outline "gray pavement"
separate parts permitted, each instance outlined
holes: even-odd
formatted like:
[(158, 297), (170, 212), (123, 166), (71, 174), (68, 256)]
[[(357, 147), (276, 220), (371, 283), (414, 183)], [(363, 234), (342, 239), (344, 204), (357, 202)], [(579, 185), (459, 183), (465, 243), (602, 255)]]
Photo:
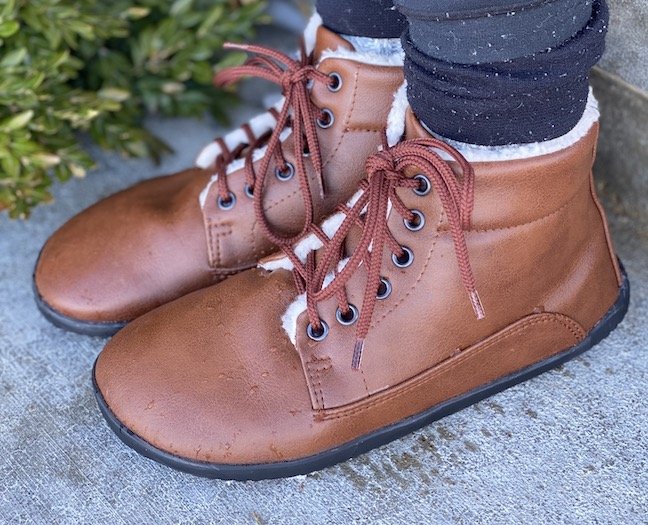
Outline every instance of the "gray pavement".
[(53, 327), (40, 316), (31, 297), (31, 268), (44, 241), (63, 221), (93, 202), (152, 174), (177, 170), (190, 164), (201, 146), (215, 134), (214, 124), (187, 120), (153, 121), (151, 126), (173, 143), (178, 152), (157, 168), (144, 161), (125, 160), (96, 151), (101, 167), (83, 180), (55, 187), (56, 203), (38, 209), (28, 222), (14, 222), (0, 215), (0, 523), (73, 524), (169, 524), (174, 523), (273, 524), (523, 524), (636, 524), (648, 522), (648, 403), (645, 396), (648, 389), (648, 232), (633, 229), (634, 220), (614, 217), (614, 233), (632, 282), (632, 305), (626, 320), (603, 344), (561, 368), (509, 390), (359, 458), (315, 474), (287, 480), (243, 483), (210, 481), (175, 472), (137, 455), (121, 444), (105, 424), (96, 407), (91, 388), (90, 368), (106, 340), (69, 334)]
[(648, 92), (648, 72), (646, 56), (646, 47), (648, 43), (648, 35), (646, 31), (648, 24), (648, 4), (643, 0), (608, 0), (610, 11), (610, 23), (605, 54), (600, 65), (607, 71), (616, 75), (645, 93)]

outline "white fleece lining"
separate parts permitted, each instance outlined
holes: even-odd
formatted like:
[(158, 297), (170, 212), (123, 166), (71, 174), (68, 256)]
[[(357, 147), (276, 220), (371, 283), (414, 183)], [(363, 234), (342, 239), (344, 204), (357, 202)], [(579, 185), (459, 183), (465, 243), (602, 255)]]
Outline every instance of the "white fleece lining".
[[(301, 261), (305, 262), (306, 258), (309, 253), (322, 247), (322, 244), (319, 238), (313, 234), (309, 234), (298, 242), (294, 248), (294, 252)], [(332, 238), (339, 228), (346, 217), (345, 213), (339, 212), (330, 216), (321, 223), (321, 228), (328, 238)], [(295, 268), (293, 264), (287, 257), (282, 257), (263, 262), (259, 262), (258, 267), (268, 271), (272, 271), (280, 269), (291, 271)], [(347, 202), (347, 206), (350, 208), (356, 204), (363, 192), (359, 189)]]
[(306, 311), (307, 306), (306, 301), (306, 294), (302, 293), (296, 297), (296, 298), (287, 308), (281, 319), (283, 329), (288, 336), (293, 345), (296, 346), (297, 320), (299, 316), (302, 312)]
[[(344, 49), (340, 49), (335, 51), (327, 50), (322, 53), (320, 63), (329, 58), (336, 58), (374, 65), (403, 67), (403, 56), (402, 51), (394, 54), (366, 53), (361, 53)], [(275, 120), (271, 113), (266, 112), (253, 118), (249, 122), (255, 135), (259, 136), (273, 129), (275, 125)], [(307, 53), (313, 52), (316, 40), (317, 30), (322, 23), (320, 15), (315, 13), (311, 18), (304, 32), (304, 37)], [(196, 164), (203, 169), (208, 169), (222, 151), (216, 142), (212, 142), (203, 149), (199, 155)], [(239, 128), (222, 137), (229, 149), (234, 149), (248, 140), (243, 130)], [(210, 189), (219, 177), (215, 173), (200, 194), (199, 199), (201, 210), (204, 206)], [(229, 165), (226, 172), (228, 175), (244, 166), (244, 159), (238, 159)], [(266, 151), (265, 147), (254, 151), (253, 158), (255, 162), (262, 158)], [(281, 143), (285, 141), (292, 131), (288, 128), (282, 132), (280, 137)], [(281, 111), (285, 100), (283, 96), (274, 106), (277, 111)]]
[[(313, 50), (315, 45), (318, 28), (322, 25), (322, 21), (321, 17), (318, 13), (314, 13), (311, 17), (303, 33), (306, 51), (309, 55)], [(248, 123), (251, 127), (254, 134), (258, 137), (273, 129), (275, 120), (271, 113), (265, 112), (251, 119)], [(217, 143), (213, 142), (208, 145), (200, 152), (196, 161), (196, 165), (201, 168), (208, 169), (221, 152), (220, 148)], [(247, 142), (247, 136), (241, 128), (233, 130), (222, 138), (229, 149), (234, 149), (242, 143)], [(279, 112), (283, 105), (284, 99), (283, 97), (272, 106)]]
[[(597, 101), (591, 88), (584, 113), (577, 125), (565, 135), (545, 142), (503, 146), (484, 146), (464, 143), (443, 138), (429, 129), (422, 122), (421, 124), (431, 135), (454, 147), (470, 162), (496, 162), (526, 159), (554, 153), (572, 146), (584, 137), (599, 119), (600, 115)], [(388, 118), (387, 136), (390, 146), (397, 144), (404, 132), (405, 116), (409, 105), (407, 101), (406, 84), (404, 83), (396, 93), (394, 102)], [(444, 160), (451, 160), (450, 156), (444, 152), (439, 152)]]
[[(199, 196), (199, 200), (201, 208), (204, 208), (208, 194), (212, 185), (218, 181), (218, 174), (213, 174), (206, 186), (201, 192)], [(228, 165), (226, 173), (228, 175), (244, 167), (245, 163), (245, 158), (237, 159)], [(263, 158), (267, 149), (267, 145), (254, 151), (252, 157), (252, 161), (256, 162)], [(279, 138), (280, 142), (284, 142), (291, 135), (291, 129), (287, 128), (282, 131)]]
[(395, 146), (401, 139), (405, 131), (405, 119), (406, 111), (409, 106), (406, 93), (407, 83), (405, 81), (394, 94), (394, 98), (390, 112), (389, 112), (386, 131), (387, 141), (390, 147)]
[(372, 52), (358, 52), (340, 48), (336, 50), (326, 50), (322, 52), (321, 61), (329, 58), (333, 58), (358, 62), (365, 64), (372, 65), (392, 67), (403, 67), (404, 55), (402, 52), (391, 54), (383, 54)]
[[(248, 122), (254, 135), (258, 137), (272, 130), (275, 124), (276, 120), (270, 112), (264, 112), (252, 118)], [(195, 164), (202, 169), (208, 169), (213, 163), (221, 152), (221, 148), (216, 142), (212, 142), (205, 147), (199, 154)], [(237, 128), (224, 136), (223, 141), (230, 150), (235, 150), (240, 144), (248, 143), (248, 138), (242, 128)], [(283, 107), (283, 96), (273, 107), (278, 111)]]
[(311, 17), (308, 22), (305, 29), (303, 34), (305, 49), (307, 54), (311, 54), (315, 47), (317, 36), (317, 32), (319, 28), (322, 24), (322, 18), (316, 11)]
[[(296, 345), (297, 321), (302, 312), (306, 311), (307, 306), (306, 301), (306, 293), (299, 295), (288, 307), (281, 319), (282, 323), (282, 327), (294, 346)], [(325, 287), (331, 283), (335, 275), (334, 272), (331, 272), (325, 277), (323, 285)], [(347, 258), (339, 261), (337, 268), (338, 273), (342, 271), (346, 265), (349, 259)]]
[(560, 151), (572, 146), (584, 138), (600, 117), (598, 102), (594, 95), (591, 86), (583, 115), (575, 127), (563, 136), (547, 141), (517, 145), (499, 146), (483, 146), (464, 143), (443, 138), (431, 132), (432, 135), (451, 145), (464, 155), (469, 162), (496, 162), (527, 159), (550, 154)]
[[(523, 159), (554, 153), (572, 146), (586, 135), (599, 118), (598, 102), (590, 89), (586, 110), (576, 127), (562, 137), (541, 143), (496, 147), (489, 147), (464, 144), (445, 140), (456, 148), (471, 162), (492, 162)], [(396, 91), (394, 103), (389, 115), (387, 134), (390, 147), (399, 142), (404, 132), (405, 115), (408, 107), (405, 83)], [(282, 317), (282, 326), (292, 343), (296, 344), (297, 319), (306, 309), (306, 294), (301, 294), (290, 304)], [(292, 269), (292, 265), (286, 257), (272, 263), (277, 263), (273, 269), (277, 268)], [(315, 239), (317, 243), (308, 244), (313, 250), (320, 240)], [(363, 192), (359, 191), (354, 196), (355, 202)], [(341, 224), (338, 218), (330, 225)], [(327, 231), (327, 235), (331, 238), (332, 234)], [(270, 269), (268, 265), (261, 268)], [(305, 242), (303, 249), (307, 246)]]
[(402, 44), (400, 38), (380, 38), (364, 37), (342, 34), (341, 36), (351, 44), (356, 51), (364, 53), (368, 52), (382, 55), (403, 54)]

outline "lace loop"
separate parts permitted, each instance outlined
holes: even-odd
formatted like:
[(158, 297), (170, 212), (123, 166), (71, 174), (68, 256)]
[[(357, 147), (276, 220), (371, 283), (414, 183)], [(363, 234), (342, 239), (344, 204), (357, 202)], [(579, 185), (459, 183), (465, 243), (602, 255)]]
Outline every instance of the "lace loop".
[[(294, 265), (295, 280), (306, 294), (309, 325), (320, 330), (321, 323), (317, 309), (317, 303), (336, 295), (342, 312), (348, 311), (345, 286), (361, 264), (365, 266), (367, 276), (364, 295), (357, 321), (356, 342), (353, 349), (352, 368), (359, 368), (375, 305), (380, 296), (377, 292), (386, 281), (380, 274), (384, 249), (389, 247), (396, 261), (408, 256), (408, 265), (414, 256), (412, 251), (401, 246), (387, 226), (390, 207), (406, 221), (412, 221), (415, 215), (402, 201), (396, 190), (400, 188), (421, 189), (421, 177), (405, 174), (414, 170), (429, 181), (440, 201), (449, 223), (461, 279), (477, 318), (483, 318), (485, 313), (477, 292), (465, 238), (465, 230), (469, 229), (474, 200), (474, 171), (466, 159), (452, 147), (436, 139), (427, 138), (404, 141), (391, 148), (384, 146), (381, 151), (369, 157), (366, 162), (367, 178), (360, 184), (363, 192), (352, 207), (345, 206), (338, 208), (346, 215), (342, 223), (332, 238), (321, 239), (324, 245), (317, 257), (311, 252), (303, 265), (291, 250), (284, 250)], [(353, 225), (360, 225), (362, 232), (355, 248), (347, 259), (343, 259), (345, 241)], [(460, 169), (460, 174), (455, 174), (449, 163), (441, 157), (439, 151), (447, 153)]]
[[(322, 160), (317, 134), (317, 121), (320, 111), (312, 102), (309, 91), (309, 83), (319, 82), (329, 85), (332, 81), (330, 77), (312, 65), (302, 46), (301, 58), (296, 60), (279, 51), (257, 45), (226, 43), (223, 48), (243, 51), (252, 55), (243, 65), (231, 67), (218, 72), (213, 79), (217, 86), (226, 86), (244, 77), (250, 76), (267, 80), (281, 87), (284, 97), (282, 109), (272, 113), (277, 123), (269, 136), (249, 144), (244, 165), (248, 194), (253, 196), (255, 216), (263, 232), (271, 242), (281, 247), (288, 247), (308, 231), (314, 221), (314, 208), (310, 183), (302, 150), (310, 151), (310, 161), (319, 180), (320, 196), (324, 196), (325, 188), (322, 170)], [(276, 166), (283, 169), (288, 164), (283, 155), (281, 139), (282, 130), (292, 126), (294, 149), (294, 171), (298, 180), (305, 211), (304, 221), (300, 231), (294, 235), (286, 235), (276, 230), (266, 217), (264, 207), (264, 191), (270, 164), (274, 158)], [(227, 165), (242, 152), (230, 152), (222, 141), (218, 141), (222, 152), (213, 164), (218, 174), (218, 193), (223, 200), (229, 195), (226, 171)], [(261, 142), (265, 143), (266, 151), (255, 169), (253, 154)]]

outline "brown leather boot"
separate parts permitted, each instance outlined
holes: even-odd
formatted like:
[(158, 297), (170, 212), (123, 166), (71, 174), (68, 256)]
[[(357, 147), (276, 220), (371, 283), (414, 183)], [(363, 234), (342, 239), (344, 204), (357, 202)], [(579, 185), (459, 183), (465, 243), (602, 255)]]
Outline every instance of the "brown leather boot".
[[(575, 357), (600, 341), (622, 320), (628, 306), (629, 284), (612, 248), (604, 214), (595, 192), (591, 174), (599, 125), (586, 118), (569, 136), (534, 147), (471, 151), (489, 161), (468, 163), (454, 148), (433, 139), (408, 112), (406, 140), (371, 157), (367, 163), (368, 179), (361, 184), (362, 192), (328, 222), (337, 225), (337, 234), (326, 236), (317, 228), (294, 251), (303, 255), (304, 246), (325, 243), (315, 254), (266, 259), (259, 267), (164, 306), (131, 324), (110, 342), (95, 363), (94, 380), (99, 405), (108, 422), (124, 442), (146, 456), (173, 467), (202, 476), (238, 479), (259, 479), (303, 474), (355, 456)], [(513, 160), (495, 161), (493, 155), (526, 156), (536, 149), (546, 154)]]
[(292, 241), (350, 197), (364, 174), (364, 161), (380, 143), (394, 94), (403, 79), (400, 57), (359, 54), (347, 41), (319, 26), (310, 59), (298, 61), (280, 53), (256, 46), (241, 46), (256, 55), (245, 65), (220, 74), (217, 80), (225, 84), (245, 75), (257, 76), (281, 85), (285, 98), (275, 108), (205, 148), (198, 160), (202, 167), (146, 181), (99, 202), (70, 220), (49, 239), (40, 255), (33, 278), (37, 304), (48, 319), (60, 327), (91, 335), (110, 335), (135, 318), (160, 305), (256, 265), (258, 260)]

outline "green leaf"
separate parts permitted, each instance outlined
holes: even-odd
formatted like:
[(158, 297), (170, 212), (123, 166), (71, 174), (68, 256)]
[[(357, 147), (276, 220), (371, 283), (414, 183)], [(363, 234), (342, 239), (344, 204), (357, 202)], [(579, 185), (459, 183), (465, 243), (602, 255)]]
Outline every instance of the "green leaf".
[(70, 171), (72, 175), (76, 178), (84, 178), (87, 174), (86, 170), (83, 166), (73, 163), (72, 162), (69, 166)]
[(127, 90), (115, 87), (106, 87), (101, 89), (98, 93), (100, 97), (118, 102), (123, 102), (127, 100), (131, 97), (131, 92)]
[(18, 48), (9, 52), (4, 56), (0, 62), (0, 68), (4, 68), (13, 67), (23, 62), (28, 53), (27, 48), (23, 47)]
[(1, 11), (0, 12), (0, 18), (5, 18), (10, 16), (13, 12), (15, 8), (15, 0), (4, 0), (3, 2), (4, 6), (3, 6)]
[(48, 169), (58, 165), (61, 161), (61, 158), (57, 155), (49, 153), (43, 152), (33, 154), (29, 157), (23, 160), (23, 164), (29, 165), (30, 164), (43, 168)]
[(17, 33), (20, 28), (20, 24), (14, 20), (9, 20), (0, 23), (0, 38), (8, 38)]
[(141, 7), (133, 6), (135, 7), (128, 8), (125, 12), (126, 17), (133, 20), (137, 20), (145, 17), (149, 15), (151, 11), (149, 7)]
[(210, 11), (205, 19), (200, 26), (197, 33), (198, 37), (202, 37), (206, 36), (208, 32), (212, 30), (216, 24), (222, 17), (224, 13), (224, 5), (218, 5)]
[(163, 93), (171, 95), (177, 94), (183, 92), (185, 89), (185, 85), (180, 82), (164, 82), (161, 88)]
[(23, 112), (19, 113), (0, 122), (0, 129), (4, 132), (8, 133), (13, 131), (24, 127), (30, 122), (34, 115), (34, 110), (28, 110)]
[(212, 67), (209, 63), (205, 62), (200, 62), (192, 65), (192, 69), (193, 73), (193, 77), (195, 81), (201, 84), (207, 85), (211, 85), (214, 73)]
[(125, 155), (149, 157), (158, 162), (171, 148), (141, 126), (148, 112), (171, 116), (204, 115), (207, 111), (222, 121), (235, 100), (235, 95), (216, 91), (211, 85), (212, 69), (240, 61), (240, 55), (219, 52), (223, 41), (248, 39), (254, 26), (265, 21), (264, 0), (116, 0), (109, 2), (98, 0), (0, 0), (0, 210), (6, 210), (11, 217), (27, 217), (33, 207), (51, 200), (49, 188), (55, 178), (63, 181), (84, 175), (93, 165), (92, 157), (79, 145), (87, 143), (80, 134), (86, 133), (99, 146)]
[(191, 7), (193, 3), (193, 0), (175, 0), (170, 9), (170, 15), (175, 16), (181, 15), (187, 12)]
[(17, 179), (20, 174), (21, 167), (19, 161), (15, 156), (10, 155), (0, 159), (0, 166), (4, 172), (5, 176), (7, 176), (11, 179)]

